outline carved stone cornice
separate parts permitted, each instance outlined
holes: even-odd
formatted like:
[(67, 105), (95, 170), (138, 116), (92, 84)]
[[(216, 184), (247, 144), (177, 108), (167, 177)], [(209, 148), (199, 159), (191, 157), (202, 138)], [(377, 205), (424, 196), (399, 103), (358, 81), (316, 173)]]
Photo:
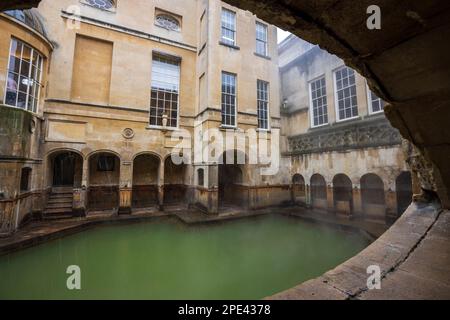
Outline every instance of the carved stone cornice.
[(318, 153), (334, 151), (342, 151), (375, 147), (401, 145), (402, 140), (400, 134), (397, 129), (393, 128), (383, 115), (350, 122), (348, 123), (341, 123), (321, 128), (311, 130), (308, 133), (292, 137), (288, 137), (290, 155), (297, 155), (313, 153)]

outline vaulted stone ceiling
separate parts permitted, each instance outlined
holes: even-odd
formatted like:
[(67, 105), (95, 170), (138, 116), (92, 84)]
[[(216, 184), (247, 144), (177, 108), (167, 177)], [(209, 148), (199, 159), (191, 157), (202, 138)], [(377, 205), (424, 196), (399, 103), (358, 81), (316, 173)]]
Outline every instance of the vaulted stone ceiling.
[[(386, 108), (386, 114), (393, 125), (399, 129), (403, 136), (414, 143), (422, 153), (424, 165), (420, 160), (418, 166), (425, 166), (428, 162), (432, 168), (422, 170), (423, 187), (436, 190), (444, 207), (450, 208), (450, 30), (450, 1), (446, 0), (320, 0), (225, 0), (225, 2), (257, 14), (260, 18), (291, 32), (310, 42), (314, 43), (344, 59), (346, 63), (368, 78), (369, 86), (391, 105)], [(368, 5), (378, 4), (382, 11), (382, 30), (369, 30), (366, 26)], [(1, 0), (0, 10), (36, 6), (39, 0)]]

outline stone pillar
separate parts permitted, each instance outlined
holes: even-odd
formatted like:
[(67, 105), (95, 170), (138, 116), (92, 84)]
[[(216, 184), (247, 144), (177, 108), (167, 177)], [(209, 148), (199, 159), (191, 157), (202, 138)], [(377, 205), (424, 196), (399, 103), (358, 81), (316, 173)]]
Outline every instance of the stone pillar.
[(84, 158), (83, 163), (82, 169), (81, 188), (73, 188), (73, 206), (72, 213), (73, 211), (73, 216), (78, 217), (86, 217), (88, 198), (89, 172), (89, 160)]
[(87, 195), (86, 188), (81, 187), (83, 188), (74, 188), (73, 191), (73, 201), (72, 212), (73, 216), (78, 217), (85, 217), (86, 215), (86, 211)]
[(309, 184), (306, 184), (305, 187), (305, 201), (307, 206), (312, 206), (311, 195), (311, 188)]
[(335, 212), (334, 197), (333, 188), (332, 184), (331, 184), (327, 186), (327, 203), (328, 211), (333, 212)]
[(131, 209), (131, 205), (132, 189), (127, 187), (128, 188), (120, 188), (119, 193), (119, 212), (118, 212), (120, 215), (131, 214), (132, 210)]
[(159, 209), (160, 211), (164, 211), (164, 187), (165, 179), (164, 181), (165, 166), (164, 161), (161, 161), (158, 171), (158, 203)]
[(412, 189), (413, 198), (415, 198), (419, 196), (423, 193), (420, 182), (417, 172), (413, 171), (411, 171)]
[(131, 214), (132, 210), (131, 209), (132, 187), (132, 161), (124, 161), (121, 163), (120, 172), (119, 195), (119, 209), (118, 214), (122, 215), (127, 214)]
[(397, 197), (396, 192), (389, 188), (385, 193), (386, 213), (387, 217), (397, 217), (398, 215), (397, 201)]
[(360, 187), (354, 187), (352, 191), (353, 205), (353, 210), (352, 214), (354, 215), (358, 215), (362, 216), (363, 215), (363, 211), (362, 198), (361, 191)]
[(219, 210), (219, 167), (216, 163), (216, 165), (210, 165), (208, 168), (208, 197), (207, 212), (210, 214), (218, 214)]

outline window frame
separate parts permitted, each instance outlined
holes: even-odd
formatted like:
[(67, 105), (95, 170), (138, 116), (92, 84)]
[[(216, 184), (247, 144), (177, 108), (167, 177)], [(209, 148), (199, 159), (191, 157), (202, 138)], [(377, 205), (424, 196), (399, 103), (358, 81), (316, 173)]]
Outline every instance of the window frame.
[[(222, 42), (229, 45), (236, 46), (237, 40), (237, 14), (235, 11), (222, 7), (221, 14), (221, 21), (220, 19), (221, 25), (221, 29), (220, 38)], [(232, 14), (233, 14), (234, 20), (234, 30), (224, 26), (224, 19), (223, 21), (224, 16), (224, 12), (228, 12)], [(224, 37), (223, 29), (224, 30), (225, 29), (233, 33), (233, 39), (228, 38)]]
[[(205, 187), (205, 170), (202, 166), (201, 168), (197, 168), (196, 173), (197, 171), (197, 186), (201, 187)], [(202, 180), (204, 181), (200, 181), (200, 171), (202, 174)], [(201, 182), (203, 183), (200, 183)]]
[[(117, 156), (108, 154), (100, 154), (97, 159), (97, 163), (96, 167), (97, 172), (115, 172), (116, 166), (116, 160)], [(101, 168), (101, 159), (104, 159), (106, 165), (109, 160), (112, 160), (112, 168), (110, 169), (105, 168)]]
[[(309, 101), (309, 102), (310, 124), (311, 128), (317, 128), (329, 125), (330, 123), (329, 105), (328, 100), (327, 86), (326, 75), (324, 74), (309, 81), (308, 80)], [(323, 79), (325, 80), (325, 94), (326, 102), (327, 118), (327, 122), (322, 124), (316, 125), (314, 123), (314, 108), (312, 94), (312, 83), (316, 82)]]
[[(44, 56), (41, 52), (30, 45), (26, 42), (20, 39), (15, 37), (11, 37), (10, 42), (8, 54), (8, 59), (6, 71), (6, 78), (3, 104), (8, 107), (14, 108), (35, 114), (39, 114), (39, 106), (41, 95), (41, 90), (43, 86), (42, 81), (44, 70)], [(23, 92), (19, 90), (20, 86), (20, 78), (23, 77), (21, 74), (23, 51), (24, 46), (26, 46), (31, 50), (30, 55), (31, 57), (28, 75), (27, 79), (31, 79), (36, 82), (37, 94), (35, 93), (32, 97), (36, 100), (35, 102), (36, 110), (29, 110), (27, 106), (29, 101), (30, 94), (30, 86), (27, 86), (26, 99), (24, 108), (17, 106), (18, 100), (19, 92)], [(11, 105), (7, 103), (8, 84), (9, 74), (12, 73), (18, 76), (18, 80), (16, 94), (16, 105)], [(21, 43), (22, 47), (20, 57), (19, 73), (10, 70), (11, 58), (11, 52), (13, 41), (16, 41), (16, 43)], [(32, 58), (35, 51), (39, 59), (40, 57), (40, 67), (36, 66), (36, 72), (40, 71), (39, 75), (39, 79), (31, 78), (30, 76), (33, 69), (33, 65)]]
[[(256, 21), (255, 26), (255, 40), (256, 42), (255, 53), (262, 56), (267, 57), (269, 56), (268, 40), (269, 36), (269, 29), (268, 25), (258, 21)], [(257, 29), (258, 25), (264, 28), (265, 32), (265, 40), (258, 39), (258, 34)], [(262, 53), (258, 52), (258, 42), (264, 42), (264, 53)]]
[[(170, 32), (181, 32), (181, 28), (182, 28), (181, 24), (180, 19), (177, 18), (172, 14), (164, 12), (157, 12), (155, 15), (155, 21), (154, 23), (156, 27), (162, 28)], [(157, 22), (159, 17), (166, 17), (176, 21), (177, 27), (176, 29), (172, 29), (165, 26)]]
[[(345, 65), (343, 65), (333, 70), (334, 90), (335, 113), (335, 115), (336, 122), (343, 122), (352, 120), (360, 118), (359, 111), (359, 107), (358, 100), (357, 100), (356, 100), (356, 104), (358, 115), (347, 118), (341, 119), (339, 113), (339, 100), (338, 96), (337, 79), (337, 72), (342, 70), (345, 68), (352, 69), (355, 75), (355, 89), (356, 93), (355, 95), (356, 99), (357, 99), (357, 92), (356, 75), (357, 75), (356, 71)], [(343, 90), (345, 89), (340, 89)]]
[[(237, 74), (225, 71), (222, 71), (221, 74), (221, 84), (220, 82), (221, 88), (220, 90), (221, 94), (221, 127), (226, 128), (232, 128), (234, 129), (238, 127), (238, 83)], [(234, 125), (226, 124), (224, 124), (222, 118), (224, 114), (223, 109), (223, 103), (224, 105), (223, 96), (224, 94), (231, 95), (222, 91), (223, 85), (223, 78), (224, 74), (235, 77), (234, 78), (235, 91), (234, 98)]]
[[(150, 83), (150, 103), (148, 120), (148, 124), (147, 129), (154, 129), (173, 130), (175, 131), (179, 129), (180, 123), (180, 104), (181, 82), (181, 60), (179, 57), (173, 56), (159, 52), (153, 52), (152, 57), (152, 67)], [(165, 59), (171, 59), (178, 63), (178, 72), (179, 70), (178, 79), (177, 105), (177, 113), (176, 126), (166, 126), (154, 124), (151, 124), (151, 110), (152, 106), (151, 105), (152, 95), (153, 69), (153, 65), (155, 56)]]
[(378, 111), (373, 111), (372, 96), (372, 91), (369, 87), (366, 80), (366, 93), (367, 97), (368, 109), (369, 115), (373, 115), (382, 113), (384, 112), (384, 108), (383, 104), (385, 104), (385, 103), (381, 98), (377, 96), (380, 102), (381, 109)]
[[(271, 130), (270, 117), (270, 82), (264, 80), (258, 79), (257, 80), (257, 114), (258, 126), (258, 130), (263, 131), (269, 131)], [(260, 123), (259, 102), (266, 102), (266, 109), (267, 117), (265, 120), (267, 124), (267, 128), (262, 128), (260, 127)], [(260, 83), (262, 83), (267, 85), (267, 101), (261, 100), (258, 98), (259, 84)]]
[(117, 0), (111, 0), (111, 4), (112, 4), (111, 8), (103, 8), (95, 6), (95, 5), (88, 2), (90, 0), (80, 0), (81, 3), (95, 9), (104, 11), (109, 12), (115, 12), (117, 7)]
[[(32, 172), (32, 168), (30, 167), (23, 167), (22, 169), (21, 167), (20, 183), (19, 190), (21, 194), (26, 193), (31, 191), (31, 186)], [(25, 182), (24, 177), (24, 175), (25, 171), (27, 175), (26, 178), (27, 178)], [(26, 182), (26, 188), (24, 188), (23, 183)]]

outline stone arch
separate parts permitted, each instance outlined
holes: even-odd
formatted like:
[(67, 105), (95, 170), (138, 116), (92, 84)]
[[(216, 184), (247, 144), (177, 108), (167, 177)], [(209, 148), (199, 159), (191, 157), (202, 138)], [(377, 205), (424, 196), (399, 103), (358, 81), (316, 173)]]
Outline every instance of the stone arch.
[(78, 154), (79, 156), (83, 158), (83, 160), (87, 157), (80, 151), (76, 149), (70, 148), (55, 148), (57, 149), (52, 149), (47, 152), (46, 155), (47, 159), (50, 156), (54, 155), (56, 153), (66, 152), (70, 152)]
[(143, 152), (139, 152), (133, 155), (132, 159), (133, 163), (135, 159), (140, 156), (145, 155), (151, 155), (158, 158), (160, 162), (161, 161), (162, 163), (163, 157), (159, 153), (152, 151), (141, 151)]
[(97, 149), (99, 150), (92, 151), (86, 155), (86, 159), (90, 159), (93, 156), (97, 154), (103, 153), (112, 154), (116, 156), (121, 161), (122, 161), (122, 157), (121, 154), (115, 151), (108, 149)]
[(333, 179), (333, 190), (334, 208), (336, 212), (347, 215), (351, 215), (353, 212), (353, 191), (352, 184), (353, 186), (351, 179), (347, 175), (343, 174), (337, 174)]
[(46, 153), (46, 157), (45, 178), (47, 187), (81, 187), (82, 181), (83, 168), (85, 157), (80, 151), (70, 148), (60, 148), (56, 149), (53, 149)]

